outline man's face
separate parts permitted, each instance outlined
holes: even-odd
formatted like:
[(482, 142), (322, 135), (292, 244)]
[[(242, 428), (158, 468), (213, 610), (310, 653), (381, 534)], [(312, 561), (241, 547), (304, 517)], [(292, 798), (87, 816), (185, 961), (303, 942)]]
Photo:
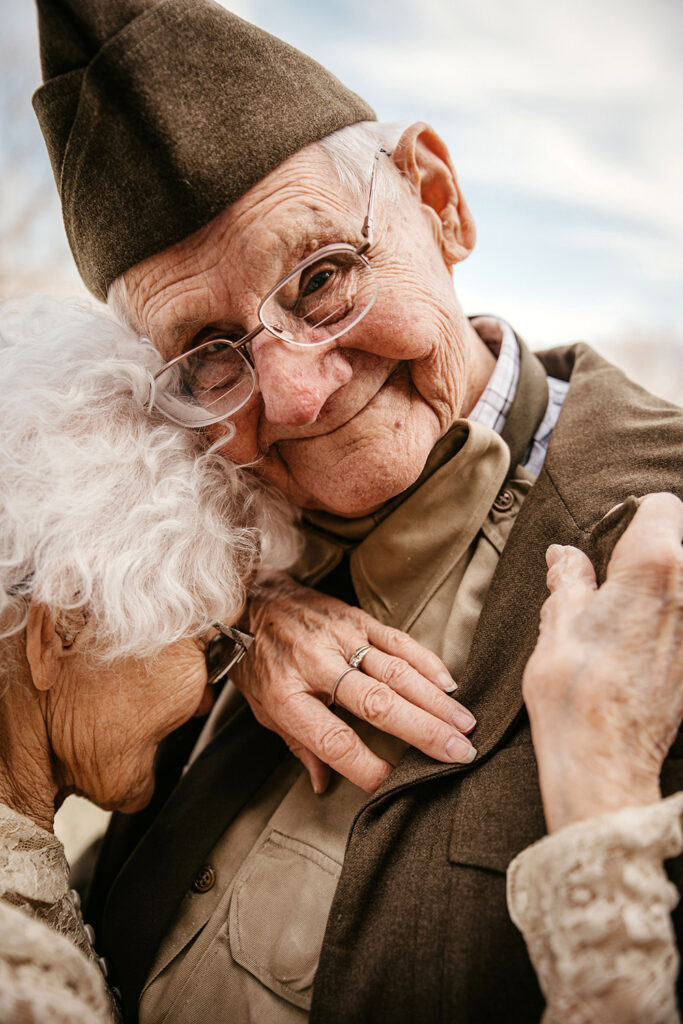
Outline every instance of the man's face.
[[(330, 347), (306, 348), (288, 345), (263, 332), (254, 339), (252, 351), (259, 389), (233, 419), (236, 435), (225, 444), (224, 453), (239, 463), (253, 463), (257, 473), (281, 489), (294, 504), (354, 518), (373, 510), (416, 480), (435, 441), (473, 404), (485, 381), (483, 348), (457, 303), (442, 245), (440, 218), (398, 174), (389, 157), (382, 156), (378, 170), (374, 241), (368, 255), (379, 288), (375, 304), (359, 324)], [(342, 188), (326, 156), (313, 146), (286, 161), (205, 228), (178, 244), (132, 268), (125, 276), (128, 315), (151, 338), (166, 360), (212, 337), (243, 335), (257, 324), (257, 312), (264, 294), (299, 260), (323, 245), (339, 241), (359, 245), (367, 200), (354, 198)], [(383, 202), (382, 175), (396, 175), (400, 201)], [(227, 431), (224, 422), (206, 428), (214, 440)]]

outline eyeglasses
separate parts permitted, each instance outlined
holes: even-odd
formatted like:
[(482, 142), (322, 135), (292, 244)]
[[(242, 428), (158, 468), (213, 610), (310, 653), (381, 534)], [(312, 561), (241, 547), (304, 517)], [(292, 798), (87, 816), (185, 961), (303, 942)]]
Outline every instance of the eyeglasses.
[(223, 335), (212, 338), (166, 363), (154, 376), (155, 386), (154, 405), (171, 420), (183, 426), (202, 427), (229, 418), (249, 401), (256, 388), (256, 379), (249, 344), (264, 330), (280, 341), (305, 348), (327, 345), (354, 328), (374, 304), (378, 287), (366, 254), (373, 242), (373, 208), (378, 158), (385, 150), (380, 148), (374, 156), (366, 215), (361, 231), (364, 241), (356, 249), (349, 243), (329, 244), (319, 249), (300, 262), (266, 294), (258, 310), (259, 324), (250, 332), (236, 339)]
[(234, 667), (247, 653), (255, 638), (253, 634), (215, 621), (213, 627), (219, 633), (211, 639), (205, 651), (208, 677), (206, 685), (213, 685), (224, 679)]

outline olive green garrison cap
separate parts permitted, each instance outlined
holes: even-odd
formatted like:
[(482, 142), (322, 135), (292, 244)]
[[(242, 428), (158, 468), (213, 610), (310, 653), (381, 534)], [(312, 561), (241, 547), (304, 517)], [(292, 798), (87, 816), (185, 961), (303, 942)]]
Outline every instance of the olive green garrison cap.
[(339, 128), (376, 117), (370, 107), (319, 64), (282, 41), (234, 15), (212, 0), (37, 0), (43, 83), (32, 100), (47, 146), (60, 195), (67, 236), (81, 276), (92, 293), (102, 300), (115, 277), (141, 260), (177, 242), (202, 227), (293, 153)]

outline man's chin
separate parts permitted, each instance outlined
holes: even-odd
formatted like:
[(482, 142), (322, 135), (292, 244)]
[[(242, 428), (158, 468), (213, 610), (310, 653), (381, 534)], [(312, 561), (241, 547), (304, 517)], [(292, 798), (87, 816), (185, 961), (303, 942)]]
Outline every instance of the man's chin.
[(279, 445), (280, 466), (274, 466), (270, 480), (283, 490), (290, 500), (301, 507), (330, 513), (347, 518), (356, 518), (373, 512), (412, 485), (420, 475), (433, 445), (439, 436), (438, 423), (432, 411), (425, 406), (400, 420), (397, 416), (388, 427), (383, 423), (367, 422), (367, 429), (355, 432), (353, 436), (327, 435), (305, 441), (286, 442)]
[(348, 519), (359, 518), (377, 511), (388, 501), (400, 494), (412, 485), (421, 473), (431, 448), (425, 445), (425, 450), (411, 453), (413, 457), (407, 460), (403, 451), (398, 458), (395, 451), (366, 451), (356, 457), (350, 456), (336, 460), (327, 469), (321, 468), (319, 473), (296, 473), (292, 481), (295, 485), (287, 496), (302, 508), (324, 512)]

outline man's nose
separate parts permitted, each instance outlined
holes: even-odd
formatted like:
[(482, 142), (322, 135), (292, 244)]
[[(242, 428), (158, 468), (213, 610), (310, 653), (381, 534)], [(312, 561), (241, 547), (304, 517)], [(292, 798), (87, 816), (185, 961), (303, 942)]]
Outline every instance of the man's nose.
[(317, 347), (292, 346), (269, 338), (254, 346), (253, 356), (267, 420), (271, 423), (286, 426), (303, 426), (314, 423), (327, 400), (352, 377), (352, 369), (342, 350)]

